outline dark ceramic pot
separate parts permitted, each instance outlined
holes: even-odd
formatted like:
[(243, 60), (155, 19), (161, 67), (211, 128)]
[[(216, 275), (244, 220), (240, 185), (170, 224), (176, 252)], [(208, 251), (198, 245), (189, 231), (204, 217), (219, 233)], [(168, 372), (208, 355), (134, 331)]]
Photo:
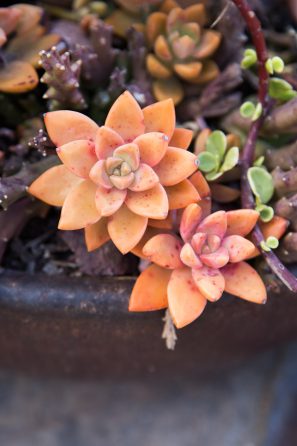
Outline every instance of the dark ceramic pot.
[(6, 272), (1, 275), (0, 286), (0, 355), (1, 367), (25, 372), (60, 376), (95, 377), (126, 376), (134, 377), (154, 374), (166, 376), (177, 374), (197, 375), (226, 367), (263, 350), (297, 338), (297, 296), (285, 290), (277, 294), (270, 293), (267, 305), (257, 305), (226, 295), (216, 304), (209, 305), (199, 320), (178, 332), (178, 342), (174, 352), (166, 350), (164, 342), (160, 337), (162, 329), (162, 312), (144, 313), (129, 313), (127, 309), (129, 295), (134, 282), (134, 278), (69, 278), (19, 274)]

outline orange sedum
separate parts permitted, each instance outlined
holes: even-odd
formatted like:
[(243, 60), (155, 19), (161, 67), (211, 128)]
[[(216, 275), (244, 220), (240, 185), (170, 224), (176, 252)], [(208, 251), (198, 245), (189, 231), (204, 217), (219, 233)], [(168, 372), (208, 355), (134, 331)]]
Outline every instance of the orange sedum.
[[(256, 211), (240, 210), (227, 212), (223, 211), (218, 211), (203, 218), (203, 212), (199, 205), (193, 203), (187, 206), (182, 215), (180, 227), (181, 238), (171, 234), (158, 234), (147, 241), (143, 248), (143, 255), (159, 267), (150, 278), (154, 283), (154, 294), (147, 285), (147, 270), (140, 275), (132, 292), (129, 307), (130, 311), (144, 311), (164, 308), (164, 290), (167, 289), (167, 305), (176, 327), (181, 328), (195, 320), (203, 311), (207, 301), (213, 302), (219, 300), (225, 290), (240, 298), (261, 304), (266, 302), (266, 289), (258, 273), (248, 264), (244, 260), (249, 258), (254, 251), (254, 244), (245, 237), (255, 225), (259, 215)], [(156, 294), (160, 290), (159, 300)], [(162, 272), (170, 270), (171, 274)]]
[[(49, 204), (63, 206), (58, 229), (71, 230), (85, 228), (87, 247), (93, 251), (110, 238), (123, 254), (132, 250), (141, 240), (149, 224), (154, 225), (155, 220), (167, 220), (169, 210), (180, 207), (179, 199), (180, 189), (188, 190), (182, 206), (198, 201), (200, 197), (196, 189), (188, 179), (197, 169), (195, 162), (196, 156), (186, 150), (190, 140), (189, 129), (175, 129), (175, 112), (173, 103), (170, 99), (148, 106), (142, 110), (131, 94), (127, 90), (115, 101), (108, 114), (104, 126), (100, 127), (85, 115), (71, 111), (58, 111), (47, 113), (45, 117), (45, 124), (50, 137), (57, 147), (57, 153), (63, 164), (52, 168), (39, 177), (28, 189), (31, 194)], [(171, 146), (171, 140), (179, 145), (181, 147)]]

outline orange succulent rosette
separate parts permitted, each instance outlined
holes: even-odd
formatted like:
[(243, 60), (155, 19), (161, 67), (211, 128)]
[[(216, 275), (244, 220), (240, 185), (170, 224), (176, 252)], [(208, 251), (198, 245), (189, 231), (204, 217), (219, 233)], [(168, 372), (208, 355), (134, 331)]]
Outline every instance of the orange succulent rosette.
[(146, 311), (157, 310), (168, 307), (174, 322), (177, 328), (182, 328), (198, 318), (205, 308), (207, 301), (213, 302), (218, 300), (225, 291), (243, 299), (258, 303), (265, 303), (267, 298), (265, 286), (259, 275), (249, 264), (244, 261), (252, 256), (255, 248), (253, 243), (244, 237), (251, 232), (257, 221), (259, 216), (257, 211), (245, 209), (225, 212), (220, 210), (202, 219), (202, 210), (198, 204), (190, 204), (183, 212), (180, 227), (181, 238), (171, 234), (158, 234), (148, 241), (143, 248), (144, 255), (153, 262), (138, 278), (131, 295), (129, 307), (129, 311)]
[[(115, 102), (109, 112), (104, 125), (100, 127), (88, 117), (80, 113), (72, 111), (58, 111), (50, 112), (45, 115), (45, 124), (50, 137), (57, 147), (57, 153), (63, 164), (53, 167), (41, 175), (28, 189), (31, 194), (51, 205), (62, 206), (59, 229), (72, 230), (85, 228), (86, 242), (89, 250), (96, 249), (110, 238), (122, 253), (130, 252), (140, 241), (150, 223), (167, 218), (169, 210), (183, 207), (200, 199), (197, 189), (188, 179), (197, 169), (195, 162), (196, 156), (186, 150), (191, 141), (192, 132), (186, 129), (175, 129), (175, 112), (172, 100), (167, 100), (148, 106), (142, 110), (131, 94), (126, 91)], [(182, 207), (178, 198), (183, 194)]]

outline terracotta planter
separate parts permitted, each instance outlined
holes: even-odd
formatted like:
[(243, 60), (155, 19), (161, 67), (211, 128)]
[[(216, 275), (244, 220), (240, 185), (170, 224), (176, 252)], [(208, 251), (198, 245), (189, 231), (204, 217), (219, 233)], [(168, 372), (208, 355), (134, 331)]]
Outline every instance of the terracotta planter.
[(86, 377), (130, 376), (188, 374), (208, 373), (228, 366), (257, 352), (297, 338), (297, 296), (285, 291), (277, 295), (270, 294), (267, 305), (261, 306), (245, 302), (227, 295), (217, 304), (211, 304), (197, 322), (178, 332), (179, 339), (175, 352), (167, 351), (160, 337), (162, 329), (161, 312), (132, 314), (127, 312), (127, 303), (134, 278), (69, 278), (19, 274), (6, 272), (1, 275), (0, 288), (0, 347), (1, 367), (38, 374), (63, 375)]

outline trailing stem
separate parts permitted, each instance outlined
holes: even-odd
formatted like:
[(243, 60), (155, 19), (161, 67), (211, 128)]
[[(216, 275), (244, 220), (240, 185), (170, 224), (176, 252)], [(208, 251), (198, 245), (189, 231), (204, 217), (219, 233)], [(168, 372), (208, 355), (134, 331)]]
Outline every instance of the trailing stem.
[[(253, 122), (249, 130), (242, 154), (241, 162), (242, 172), (241, 186), (242, 194), (242, 204), (243, 208), (255, 209), (255, 202), (247, 177), (247, 173), (253, 162), (255, 147), (259, 131), (268, 112), (269, 108), (268, 87), (269, 76), (265, 67), (265, 63), (267, 59), (267, 50), (264, 36), (261, 25), (256, 15), (246, 0), (232, 0), (239, 10), (246, 24), (251, 36), (257, 54), (258, 64), (259, 83), (258, 90), (258, 99), (262, 106), (262, 113), (259, 119)], [(260, 245), (264, 238), (263, 233), (257, 224), (252, 233), (253, 240), (261, 251), (264, 258), (271, 269), (288, 288), (293, 292), (297, 292), (297, 278), (292, 274), (286, 268), (278, 258), (273, 251), (265, 252)]]

